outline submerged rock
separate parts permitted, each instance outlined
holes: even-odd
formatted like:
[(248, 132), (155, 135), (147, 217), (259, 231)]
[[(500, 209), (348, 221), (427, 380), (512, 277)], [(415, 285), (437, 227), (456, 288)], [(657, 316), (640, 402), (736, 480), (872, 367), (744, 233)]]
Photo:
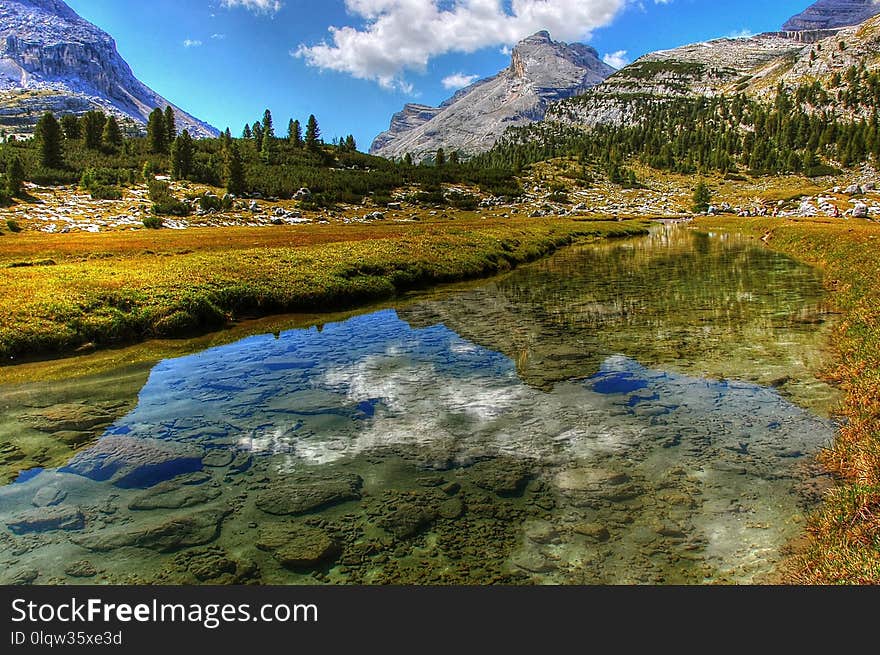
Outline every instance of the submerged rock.
[(129, 503), (129, 510), (175, 509), (194, 506), (212, 501), (221, 495), (221, 490), (214, 486), (203, 484), (210, 478), (201, 474), (193, 474), (160, 483), (136, 498)]
[(96, 576), (98, 572), (95, 566), (90, 562), (86, 560), (79, 560), (70, 564), (65, 568), (65, 572), (68, 576), (76, 578), (90, 578)]
[(297, 515), (315, 511), (347, 501), (361, 499), (360, 490), (363, 484), (362, 478), (358, 475), (346, 473), (298, 473), (297, 474), (277, 481), (257, 496), (256, 505), (260, 510), (272, 515)]
[(195, 446), (166, 441), (123, 436), (107, 436), (98, 441), (94, 446), (76, 455), (62, 471), (76, 474), (98, 481), (109, 481), (121, 488), (146, 488), (184, 473), (199, 471), (202, 467), (202, 450)]
[(47, 486), (39, 489), (34, 496), (32, 500), (32, 504), (37, 507), (48, 507), (58, 505), (64, 501), (67, 496), (67, 492), (54, 486)]
[(262, 531), (259, 539), (256, 544), (259, 549), (270, 552), (277, 561), (284, 567), (297, 570), (310, 569), (337, 557), (340, 552), (340, 544), (323, 530), (312, 526), (287, 524), (269, 526)]
[(63, 431), (76, 432), (83, 432), (110, 425), (115, 419), (110, 407), (116, 408), (116, 405), (89, 405), (82, 403), (68, 403), (55, 405), (28, 413), (22, 418), (36, 430), (49, 433), (54, 433)]
[(118, 529), (109, 529), (75, 538), (73, 542), (93, 552), (106, 552), (123, 547), (132, 546), (150, 549), (165, 553), (188, 547), (204, 545), (216, 539), (219, 534), (223, 520), (231, 513), (232, 509), (215, 507), (184, 515), (178, 515), (159, 523), (140, 528), (128, 526)]
[(71, 531), (80, 530), (85, 527), (85, 518), (79, 507), (65, 506), (55, 506), (53, 507), (42, 507), (21, 512), (7, 522), (7, 527), (14, 533), (19, 535), (29, 533), (46, 532), (60, 530)]
[(502, 497), (514, 497), (522, 494), (531, 476), (530, 468), (526, 462), (519, 460), (504, 458), (498, 458), (475, 464), (467, 470), (475, 485), (483, 489), (493, 492)]
[(438, 510), (430, 506), (426, 507), (416, 502), (407, 502), (401, 504), (389, 514), (379, 520), (378, 525), (399, 539), (407, 539), (413, 537), (434, 522), (439, 514)]

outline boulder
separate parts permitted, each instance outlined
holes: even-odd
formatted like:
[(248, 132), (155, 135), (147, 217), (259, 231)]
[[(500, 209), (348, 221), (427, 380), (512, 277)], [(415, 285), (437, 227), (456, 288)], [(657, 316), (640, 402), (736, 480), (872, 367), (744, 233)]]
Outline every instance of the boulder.
[(192, 474), (157, 484), (131, 501), (127, 507), (132, 510), (177, 509), (203, 504), (212, 501), (221, 495), (221, 490), (214, 486), (203, 484), (208, 476), (203, 477), (199, 474)]
[(358, 475), (346, 473), (299, 473), (277, 481), (271, 486), (257, 495), (256, 505), (259, 509), (269, 514), (278, 515), (297, 515), (317, 511), (347, 501), (360, 499), (361, 495), (360, 490), (363, 484), (362, 478)]
[(845, 194), (850, 196), (861, 195), (863, 194), (863, 190), (858, 184), (854, 184), (847, 187), (844, 191)]
[(312, 197), (312, 192), (307, 188), (301, 188), (294, 194), (293, 199), (296, 200), (303, 200), (308, 199)]
[(47, 486), (39, 489), (34, 496), (32, 500), (32, 504), (37, 507), (49, 507), (58, 505), (64, 501), (67, 496), (67, 492), (54, 486)]
[[(413, 502), (403, 502), (395, 509), (378, 521), (378, 525), (399, 539), (408, 539), (414, 536), (435, 521), (438, 516), (438, 510)], [(460, 501), (457, 497), (454, 501)]]
[(218, 538), (223, 519), (233, 510), (225, 507), (214, 507), (187, 514), (173, 516), (143, 527), (127, 526), (117, 529), (109, 529), (77, 537), (73, 541), (84, 548), (96, 552), (107, 552), (118, 548), (131, 546), (149, 549), (164, 553), (174, 552), (181, 549), (206, 544)]
[(256, 544), (259, 549), (270, 552), (277, 561), (284, 567), (296, 570), (310, 570), (337, 557), (341, 550), (338, 542), (323, 530), (312, 526), (287, 524), (269, 526), (262, 531)]
[(68, 531), (82, 530), (85, 526), (85, 518), (79, 507), (67, 506), (55, 506), (53, 507), (42, 507), (22, 512), (14, 516), (11, 520), (7, 521), (7, 527), (14, 533), (19, 535), (31, 533), (37, 533), (61, 530)]
[(867, 204), (859, 202), (860, 203), (856, 203), (852, 211), (852, 216), (855, 218), (860, 218), (864, 219), (869, 217), (869, 208)]
[(185, 473), (201, 470), (203, 449), (190, 445), (167, 441), (126, 436), (107, 436), (98, 441), (94, 446), (76, 455), (62, 471), (79, 475), (98, 481), (109, 481), (120, 488), (146, 488)]

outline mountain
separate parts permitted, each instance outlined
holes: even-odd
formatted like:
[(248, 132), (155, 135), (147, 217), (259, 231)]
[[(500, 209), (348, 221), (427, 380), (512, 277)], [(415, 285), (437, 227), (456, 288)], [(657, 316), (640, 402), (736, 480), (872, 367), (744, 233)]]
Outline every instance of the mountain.
[[(711, 97), (743, 93), (751, 97), (773, 98), (780, 82), (790, 86), (828, 78), (835, 72), (845, 73), (848, 68), (864, 64), (870, 69), (876, 68), (880, 62), (880, 15), (853, 26), (776, 32), (741, 38), (724, 38), (648, 54), (614, 74), (601, 84), (579, 96), (559, 102), (548, 109), (546, 120), (589, 127), (602, 124), (621, 125), (639, 120), (640, 105), (646, 101), (662, 102), (678, 98)], [(852, 5), (865, 3), (819, 2), (827, 9), (832, 5), (842, 7), (835, 23), (853, 19)], [(801, 24), (796, 17), (787, 22), (786, 26)], [(873, 13), (880, 14), (880, 4)]]
[(440, 148), (467, 153), (477, 153), (490, 149), (508, 127), (523, 125), (542, 120), (551, 102), (580, 94), (603, 81), (615, 70), (601, 61), (596, 50), (585, 45), (554, 42), (548, 33), (542, 31), (522, 41), (514, 48), (510, 67), (493, 77), (481, 80), (462, 90), (436, 108), (419, 105), (408, 105), (392, 119), (391, 128), (376, 138), (369, 152), (389, 158), (400, 158), (409, 152), (416, 161), (432, 156)]
[(0, 128), (15, 134), (30, 134), (41, 113), (51, 111), (57, 114), (72, 113), (80, 114), (93, 109), (114, 113), (128, 123), (144, 124), (154, 108), (174, 107), (179, 129), (187, 129), (195, 137), (216, 136), (218, 130), (178, 108), (138, 80), (117, 50), (115, 42), (107, 33), (80, 17), (61, 0), (1, 0), (0, 5)]
[(786, 31), (799, 31), (836, 28), (856, 25), (880, 13), (880, 2), (876, 0), (820, 0), (803, 12), (791, 18), (782, 28)]

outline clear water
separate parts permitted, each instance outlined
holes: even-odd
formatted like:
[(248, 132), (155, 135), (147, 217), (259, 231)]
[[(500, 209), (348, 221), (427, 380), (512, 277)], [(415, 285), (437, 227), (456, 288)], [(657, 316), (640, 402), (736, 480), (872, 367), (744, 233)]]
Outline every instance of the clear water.
[(556, 583), (571, 584), (749, 582), (768, 580), (816, 495), (811, 455), (832, 440), (834, 391), (814, 377), (822, 365), (830, 317), (818, 273), (742, 239), (701, 235), (667, 226), (642, 239), (575, 248), (492, 281), (415, 296), (388, 308), (316, 327), (256, 336), (182, 357), (50, 385), (0, 384), (0, 445), (12, 481), (0, 490), (0, 566), (8, 581), (50, 584), (156, 582), (173, 583)]

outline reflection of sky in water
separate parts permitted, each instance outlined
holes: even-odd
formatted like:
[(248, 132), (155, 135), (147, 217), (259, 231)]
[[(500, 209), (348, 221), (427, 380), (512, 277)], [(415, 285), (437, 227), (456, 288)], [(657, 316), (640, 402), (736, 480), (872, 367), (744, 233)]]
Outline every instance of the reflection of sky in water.
[(109, 429), (108, 434), (191, 442), (206, 447), (236, 447), (275, 457), (279, 467), (325, 463), (379, 448), (422, 448), (426, 459), (461, 461), (503, 453), (557, 462), (635, 449), (654, 442), (699, 444), (701, 457), (748, 452), (751, 466), (777, 466), (773, 452), (792, 449), (812, 452), (831, 437), (830, 425), (782, 399), (775, 391), (750, 384), (719, 382), (650, 370), (625, 357), (608, 357), (599, 373), (587, 380), (559, 383), (548, 393), (521, 383), (513, 362), (501, 354), (473, 345), (442, 326), (413, 330), (392, 311), (384, 311), (315, 329), (254, 337), (194, 355), (159, 363), (141, 392), (137, 408)]

